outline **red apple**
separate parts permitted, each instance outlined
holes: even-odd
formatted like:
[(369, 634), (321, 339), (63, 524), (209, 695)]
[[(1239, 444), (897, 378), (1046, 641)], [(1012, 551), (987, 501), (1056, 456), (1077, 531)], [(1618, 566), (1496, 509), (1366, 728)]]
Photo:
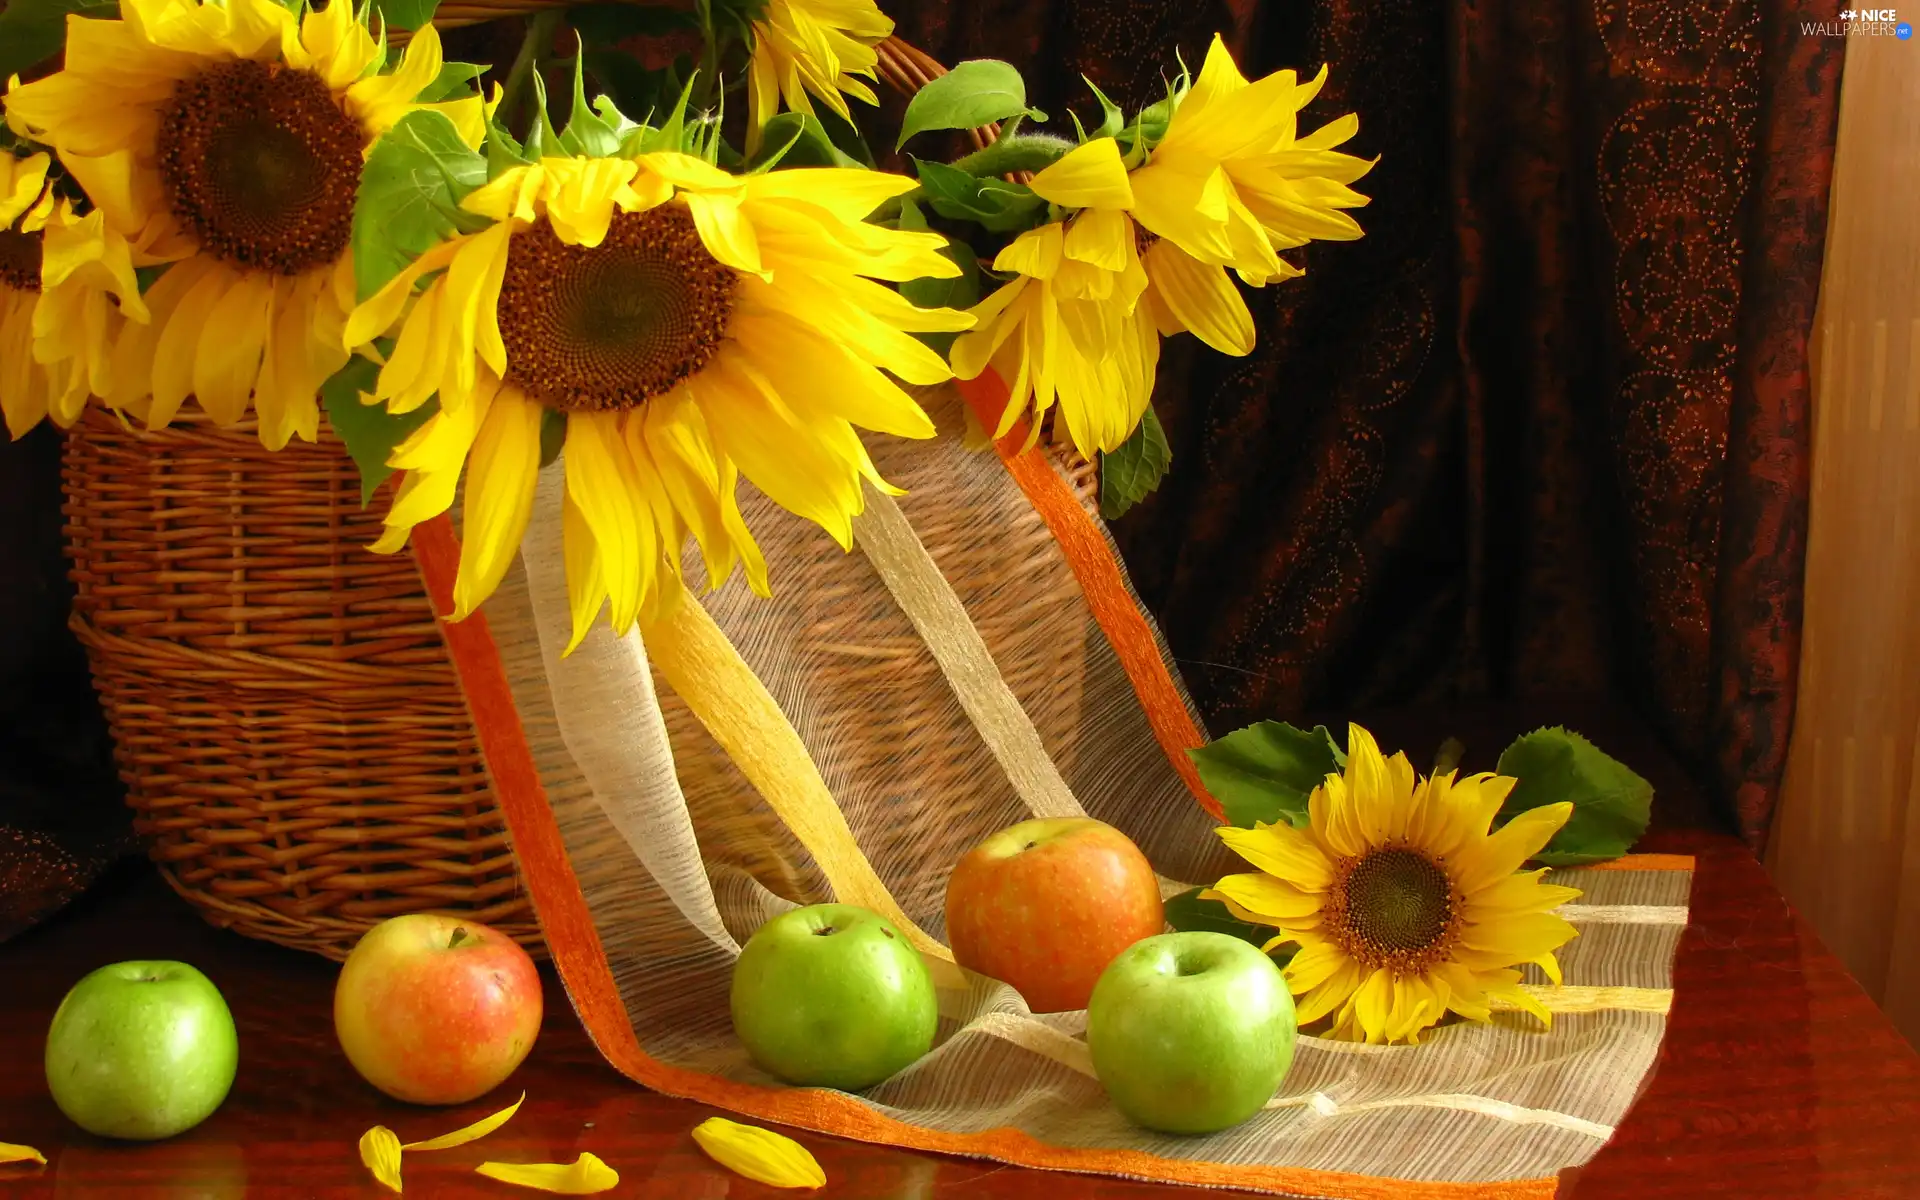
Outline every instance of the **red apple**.
[(391, 918), (365, 933), (347, 959), (335, 987), (334, 1014), (337, 1037), (350, 1062), (367, 1081), (394, 1098), (418, 1104), (455, 1104), (476, 1098), (503, 1082), (525, 1058), (537, 1035), (543, 1015), (542, 985), (528, 952), (504, 934), (473, 921), (437, 914), (414, 914)]
[(950, 876), (945, 907), (947, 932), (956, 960), (964, 967), (1010, 984), (1024, 997), (1033, 1012), (1051, 1012), (1085, 1008), (1101, 972), (1122, 951), (1139, 940), (1161, 933), (1165, 922), (1155, 872), (1139, 849), (1119, 830), (1089, 817), (1029, 819), (990, 837), (963, 856)]

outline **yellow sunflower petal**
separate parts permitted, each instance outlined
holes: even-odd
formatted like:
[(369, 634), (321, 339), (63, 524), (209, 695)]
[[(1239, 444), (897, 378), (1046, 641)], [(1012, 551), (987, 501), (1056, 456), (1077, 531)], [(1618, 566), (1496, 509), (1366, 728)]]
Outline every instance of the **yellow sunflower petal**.
[(460, 561), (455, 588), (455, 619), (465, 619), (490, 596), (514, 558), (530, 518), (539, 462), (542, 409), (513, 388), (502, 388), (492, 403), (469, 456)]
[(1394, 1008), (1394, 982), (1392, 973), (1385, 969), (1375, 969), (1368, 975), (1353, 996), (1354, 1016), (1368, 1043), (1386, 1042), (1389, 1030), (1397, 1023)]
[(415, 32), (397, 69), (389, 74), (368, 76), (348, 88), (345, 97), (347, 110), (372, 134), (383, 133), (401, 120), (413, 106), (416, 97), (436, 79), (443, 64), (441, 43), (436, 29), (430, 23)]
[(197, 350), (215, 305), (226, 295), (234, 279), (233, 273), (211, 259), (197, 258), (174, 267), (168, 274), (180, 272), (194, 280), (169, 313), (163, 317), (156, 303), (155, 323), (159, 328), (152, 361), (152, 383), (153, 405), (149, 422), (164, 427), (194, 388)]
[(1326, 982), (1350, 960), (1345, 952), (1332, 942), (1315, 941), (1303, 946), (1283, 970), (1292, 991), (1298, 994), (1310, 991)]
[(1460, 945), (1455, 954), (1457, 961), (1476, 969), (1498, 969), (1536, 960), (1541, 955), (1557, 949), (1577, 935), (1577, 930), (1563, 918), (1550, 913), (1523, 913), (1501, 916), (1497, 920), (1466, 923), (1462, 929)]
[(1343, 958), (1331, 975), (1319, 984), (1303, 992), (1296, 991), (1297, 1022), (1301, 1025), (1308, 1025), (1347, 1003), (1365, 978), (1365, 969), (1350, 959)]
[(1570, 802), (1561, 802), (1521, 812), (1494, 834), (1481, 841), (1469, 842), (1456, 853), (1452, 872), (1460, 891), (1470, 896), (1518, 870), (1525, 861), (1540, 851), (1565, 824), (1574, 809)]
[(684, 199), (704, 245), (716, 260), (734, 269), (767, 278), (771, 275), (762, 265), (759, 246), (751, 224), (743, 217), (739, 196), (687, 192)]
[(618, 413), (575, 413), (569, 417), (564, 455), (567, 494), (580, 511), (594, 538), (612, 605), (612, 622), (616, 632), (631, 628), (642, 603), (642, 547), (635, 512), (639, 499), (635, 468), (620, 431)]
[(607, 1191), (619, 1185), (618, 1173), (590, 1152), (583, 1152), (572, 1164), (529, 1164), (486, 1162), (475, 1168), (476, 1173), (512, 1185), (563, 1195), (587, 1195)]
[(1541, 868), (1506, 876), (1465, 898), (1465, 910), (1470, 918), (1489, 918), (1499, 915), (1550, 912), (1578, 898), (1583, 893), (1579, 889), (1541, 882), (1548, 869)]
[(0, 1142), (0, 1163), (9, 1163), (32, 1162), (43, 1165), (48, 1162), (41, 1152), (30, 1146)]
[(1543, 972), (1555, 986), (1560, 986), (1564, 983), (1562, 970), (1555, 953), (1549, 952), (1531, 961), (1541, 968)]
[(527, 223), (535, 221), (544, 211), (548, 182), (545, 165), (536, 163), (509, 168), (465, 196), (459, 203), (462, 210), (503, 222), (509, 219)]
[(1191, 331), (1205, 343), (1223, 353), (1240, 356), (1250, 353), (1256, 341), (1252, 318), (1241, 295), (1221, 267), (1206, 265), (1194, 259), (1175, 243), (1164, 240), (1149, 248), (1144, 263), (1158, 296), (1181, 327)]
[(1342, 776), (1330, 775), (1308, 796), (1312, 835), (1330, 857), (1348, 857), (1358, 855), (1368, 848), (1369, 843), (1358, 821), (1346, 782)]
[(388, 1127), (378, 1125), (369, 1129), (359, 1140), (358, 1147), (361, 1160), (380, 1184), (397, 1193), (403, 1191), (401, 1175), (402, 1147), (396, 1135)]
[(524, 1093), (512, 1104), (462, 1128), (434, 1138), (402, 1145), (401, 1149), (408, 1151), (435, 1151), (463, 1145), (486, 1136), (499, 1128), (514, 1116), (527, 1097)]
[(1323, 891), (1332, 882), (1332, 865), (1310, 836), (1283, 823), (1259, 825), (1250, 830), (1231, 826), (1217, 827), (1216, 832), (1231, 850), (1264, 872), (1307, 892)]
[(255, 385), (271, 321), (275, 285), (273, 277), (249, 272), (236, 274), (228, 281), (224, 292), (211, 307), (199, 335), (193, 361), (193, 389), (200, 406), (221, 426), (232, 425), (244, 417)]
[(1029, 186), (1036, 194), (1061, 207), (1123, 209), (1133, 205), (1134, 197), (1116, 140), (1111, 137), (1102, 137), (1085, 142), (1033, 176)]
[(993, 264), (995, 271), (1014, 272), (1038, 279), (1050, 279), (1058, 272), (1064, 253), (1064, 239), (1063, 226), (1057, 221), (1023, 233), (998, 253)]
[(1064, 242), (1065, 257), (1097, 267), (1103, 272), (1122, 272), (1135, 255), (1135, 227), (1125, 213), (1118, 210), (1092, 210), (1079, 215), (1069, 224)]
[(10, 226), (41, 198), (44, 188), (45, 178), (51, 162), (50, 156), (43, 152), (16, 159), (10, 154), (0, 156), (0, 229)]
[(567, 244), (593, 247), (601, 244), (609, 228), (618, 202), (630, 192), (629, 183), (639, 172), (638, 164), (628, 160), (606, 159), (549, 159), (544, 162), (545, 176), (544, 211), (556, 235)]
[(841, 222), (862, 222), (881, 204), (917, 187), (916, 179), (895, 173), (851, 168), (798, 168), (769, 172), (751, 177), (745, 182), (746, 193), (750, 200), (795, 200), (823, 209)]
[(1321, 896), (1303, 891), (1291, 884), (1267, 874), (1241, 874), (1222, 877), (1203, 898), (1214, 898), (1213, 893), (1261, 919), (1262, 923), (1275, 925), (1307, 918), (1318, 912), (1322, 902)]
[(1489, 774), (1481, 773), (1456, 780), (1452, 779), (1429, 798), (1430, 812), (1428, 820), (1430, 833), (1425, 842), (1435, 855), (1445, 858), (1451, 858), (1461, 847), (1484, 838), (1500, 808), (1512, 783)]
[(351, 5), (343, 4), (316, 10), (310, 8), (302, 22), (297, 44), (309, 59), (307, 66), (318, 74), (330, 89), (337, 92), (352, 84), (373, 67), (378, 55), (378, 46), (360, 21), (354, 19)]
[(795, 1140), (766, 1129), (714, 1117), (704, 1121), (691, 1132), (694, 1140), (716, 1162), (745, 1177), (770, 1186), (786, 1188), (823, 1188), (827, 1181), (825, 1174), (812, 1154)]
[(570, 654), (584, 640), (608, 599), (608, 592), (596, 542), (583, 514), (571, 498), (563, 493), (563, 551), (572, 622), (572, 633), (566, 652)]

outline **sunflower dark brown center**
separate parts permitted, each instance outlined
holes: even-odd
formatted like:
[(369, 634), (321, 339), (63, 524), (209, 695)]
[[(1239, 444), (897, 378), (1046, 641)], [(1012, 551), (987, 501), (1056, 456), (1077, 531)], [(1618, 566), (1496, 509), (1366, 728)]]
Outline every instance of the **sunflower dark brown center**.
[(1447, 958), (1459, 936), (1459, 898), (1446, 871), (1425, 854), (1406, 846), (1389, 844), (1338, 862), (1324, 915), (1329, 932), (1356, 961), (1373, 968), (1386, 967), (1401, 973), (1415, 973)]
[(234, 265), (291, 276), (335, 261), (347, 247), (365, 137), (358, 124), (341, 109), (324, 81), (315, 73), (245, 60), (218, 63), (179, 82), (161, 116), (157, 144), (160, 175), (170, 210), (208, 252)]
[(0, 285), (22, 291), (39, 292), (42, 258), (41, 236), (12, 230), (0, 230)]
[(543, 223), (512, 235), (499, 298), (499, 324), (509, 363), (508, 380), (553, 409), (583, 412), (625, 411), (669, 390), (705, 366), (718, 350), (731, 318), (737, 275), (709, 255), (686, 208), (669, 203), (641, 213), (616, 213), (605, 239), (596, 247), (566, 245)]

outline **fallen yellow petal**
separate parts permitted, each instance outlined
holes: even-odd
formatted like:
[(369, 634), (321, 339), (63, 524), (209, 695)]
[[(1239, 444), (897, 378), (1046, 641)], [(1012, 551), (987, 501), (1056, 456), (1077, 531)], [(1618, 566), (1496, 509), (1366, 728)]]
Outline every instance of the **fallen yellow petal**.
[(766, 1129), (715, 1117), (707, 1119), (692, 1130), (693, 1138), (708, 1155), (725, 1167), (750, 1179), (776, 1187), (795, 1188), (817, 1188), (826, 1185), (826, 1175), (810, 1152), (794, 1140)]
[(477, 1173), (510, 1184), (566, 1195), (587, 1195), (609, 1190), (619, 1183), (619, 1175), (593, 1154), (583, 1152), (572, 1164), (526, 1164), (486, 1162), (476, 1168)]
[(6, 1164), (24, 1162), (32, 1162), (45, 1165), (47, 1161), (42, 1153), (33, 1147), (22, 1145), (0, 1142), (0, 1164)]
[(525, 1101), (524, 1091), (522, 1097), (510, 1106), (456, 1131), (432, 1139), (406, 1144), (401, 1149), (412, 1151), (432, 1151), (450, 1148), (477, 1140), (492, 1132), (508, 1121)]
[(367, 1131), (359, 1141), (360, 1158), (378, 1181), (396, 1193), (402, 1192), (401, 1169), (402, 1146), (396, 1135), (385, 1126), (375, 1126)]

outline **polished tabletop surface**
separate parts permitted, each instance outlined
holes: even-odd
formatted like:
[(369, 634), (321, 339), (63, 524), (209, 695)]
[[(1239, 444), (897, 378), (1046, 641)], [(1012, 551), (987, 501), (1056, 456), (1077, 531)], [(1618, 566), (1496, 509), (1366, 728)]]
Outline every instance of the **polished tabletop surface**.
[[(473, 1175), (482, 1160), (567, 1162), (590, 1150), (622, 1175), (613, 1196), (747, 1199), (791, 1195), (726, 1173), (703, 1157), (688, 1132), (715, 1109), (662, 1097), (630, 1084), (602, 1063), (550, 977), (544, 1031), (526, 1065), (492, 1096), (452, 1111), (419, 1110), (384, 1098), (358, 1079), (334, 1043), (329, 1010), (334, 964), (207, 927), (144, 866), (126, 866), (52, 922), (0, 946), (0, 1141), (26, 1143), (46, 1153), (48, 1167), (0, 1167), (0, 1197), (382, 1196), (357, 1159), (356, 1138), (373, 1124), (388, 1124), (406, 1141), (440, 1134), (527, 1093), (520, 1114), (482, 1142), (405, 1161), (407, 1194), (434, 1197), (532, 1195)], [(1644, 731), (1616, 714), (1595, 711), (1579, 727), (1656, 783), (1660, 817), (1639, 850), (1697, 855), (1690, 923), (1676, 961), (1674, 1008), (1659, 1063), (1615, 1137), (1589, 1165), (1562, 1177), (1563, 1198), (1920, 1197), (1920, 1060), (1775, 890), (1748, 851), (1704, 816), (1695, 791)], [(63, 992), (92, 967), (130, 958), (174, 958), (200, 966), (221, 988), (236, 1016), (243, 1054), (228, 1102), (202, 1126), (162, 1144), (110, 1144), (67, 1124), (46, 1093), (41, 1063), (45, 1029)], [(1193, 1195), (1190, 1191), (1115, 1179), (1047, 1173), (882, 1148), (800, 1133), (828, 1173), (827, 1196), (896, 1198), (981, 1195), (1059, 1199)], [(1447, 714), (1444, 732), (1462, 735), (1474, 769), (1517, 731), (1565, 710)], [(1403, 713), (1371, 722), (1383, 745), (1437, 746), (1434, 714)]]

